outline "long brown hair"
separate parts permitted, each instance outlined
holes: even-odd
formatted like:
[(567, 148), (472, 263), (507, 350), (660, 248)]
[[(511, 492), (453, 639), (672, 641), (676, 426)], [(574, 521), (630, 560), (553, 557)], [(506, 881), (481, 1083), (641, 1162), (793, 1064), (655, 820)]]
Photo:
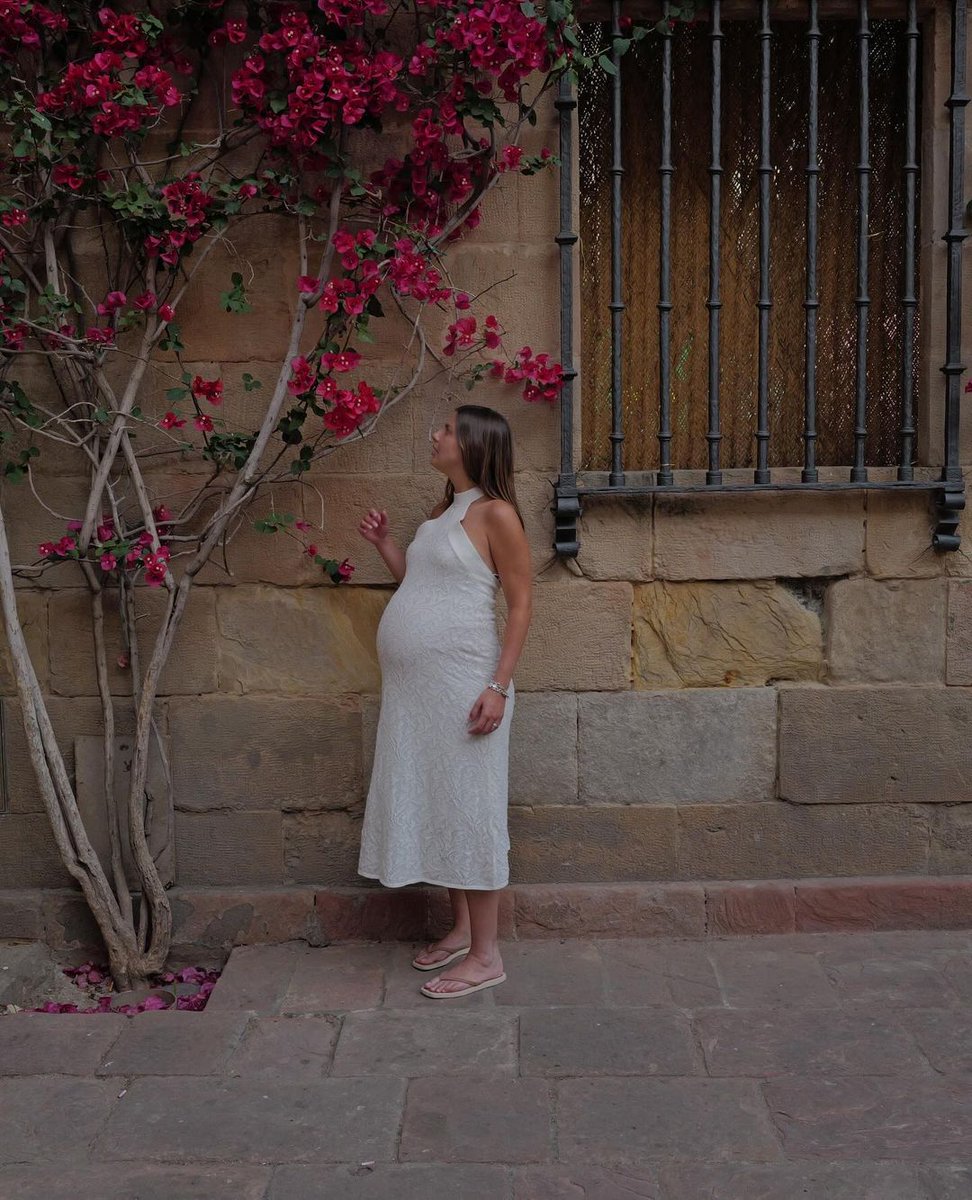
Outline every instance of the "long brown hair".
[[(500, 412), (485, 406), (464, 404), (456, 407), (456, 435), (464, 469), (477, 486), (489, 497), (505, 499), (514, 507), (521, 524), (525, 528), (523, 517), (515, 495), (512, 434), (506, 418)], [(445, 504), (451, 505), (454, 495), (454, 486), (451, 479), (447, 479), (445, 491)]]

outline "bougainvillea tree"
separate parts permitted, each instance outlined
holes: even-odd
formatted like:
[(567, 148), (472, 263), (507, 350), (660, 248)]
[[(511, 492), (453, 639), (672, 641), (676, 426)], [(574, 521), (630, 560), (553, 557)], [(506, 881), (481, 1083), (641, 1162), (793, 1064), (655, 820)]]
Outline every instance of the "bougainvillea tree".
[[(556, 400), (562, 373), (549, 348), (514, 347), (496, 314), (450, 283), (447, 249), (478, 223), (483, 197), (506, 172), (534, 173), (557, 161), (549, 147), (529, 156), (519, 143), (525, 123), (535, 124), (538, 101), (564, 71), (595, 66), (581, 51), (572, 11), (558, 0), (541, 8), (511, 0), (311, 0), (300, 3), (176, 0), (153, 4), (0, 1), (0, 103), (6, 135), (0, 156), (0, 456), (5, 479), (0, 514), (0, 600), (30, 755), (59, 852), (98, 921), (118, 987), (144, 982), (163, 968), (171, 941), (171, 906), (145, 831), (150, 753), (169, 766), (156, 723), (156, 696), (196, 578), (218, 547), (222, 553), (243, 520), (297, 537), (335, 586), (350, 578), (354, 564), (326, 555), (328, 533), (288, 514), (250, 509), (274, 482), (301, 478), (338, 445), (369, 434), (389, 408), (439, 373), (469, 384), (498, 375), (533, 403)], [(89, 836), (18, 617), (15, 579), (31, 580), (68, 563), (91, 597), (93, 655), (101, 705), (110, 861), (102, 865)], [(232, 313), (260, 305), (259, 287), (230, 267), (213, 294), (202, 294), (202, 263), (232, 259), (234, 231), (257, 213), (287, 220), (296, 252), (291, 329), (280, 346), (277, 378), (242, 377), (244, 388), (263, 403), (244, 420), (224, 402), (224, 380), (185, 369), (180, 315), (190, 303), (197, 322), (208, 305)], [(105, 626), (108, 616), (121, 622), (122, 666), (131, 675), (134, 733), (129, 785), (122, 812), (113, 803), (115, 720)], [(40, 455), (51, 446), (90, 482), (82, 511), (66, 515), (44, 503)], [(31, 562), (12, 563), (5, 519), (16, 499), (29, 486), (51, 523)], [(407, 330), (408, 373), (391, 385), (369, 379), (369, 349), (379, 323), (390, 318)], [(166, 455), (177, 472), (190, 457), (207, 467), (190, 496), (166, 497), (154, 469)], [(148, 589), (159, 589), (166, 603), (157, 636), (139, 641), (136, 619)], [(136, 879), (126, 876), (121, 847), (125, 828)], [(374, 163), (360, 147), (395, 147)], [(426, 316), (436, 317), (437, 338), (426, 337)]]

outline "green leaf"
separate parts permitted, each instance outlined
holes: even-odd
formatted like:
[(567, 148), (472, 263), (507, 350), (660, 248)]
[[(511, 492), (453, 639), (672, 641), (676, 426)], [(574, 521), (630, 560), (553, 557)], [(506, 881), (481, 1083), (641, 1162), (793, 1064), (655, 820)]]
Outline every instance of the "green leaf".
[(618, 73), (615, 65), (606, 54), (600, 54), (597, 60), (598, 63), (607, 74), (614, 75)]

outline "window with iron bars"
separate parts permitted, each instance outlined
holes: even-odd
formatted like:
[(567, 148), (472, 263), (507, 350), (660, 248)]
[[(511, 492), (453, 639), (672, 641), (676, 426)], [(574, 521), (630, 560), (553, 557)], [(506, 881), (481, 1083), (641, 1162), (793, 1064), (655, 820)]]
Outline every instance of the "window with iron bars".
[[(961, 293), (967, 34), (966, 0), (924, 7), (916, 0), (805, 0), (711, 0), (698, 22), (672, 25), (612, 56), (616, 72), (583, 76), (580, 88), (560, 86), (562, 359), (567, 377), (562, 408), (562, 464), (557, 486), (557, 552), (576, 555), (579, 507), (586, 497), (689, 491), (879, 488), (928, 491), (937, 503), (936, 550), (955, 550), (964, 495), (959, 456)], [(944, 255), (921, 254), (923, 210), (935, 204), (937, 188), (949, 204)], [(582, 28), (582, 43), (590, 52), (622, 34), (622, 4), (615, 0)], [(934, 125), (948, 134), (947, 162), (935, 153)], [(945, 331), (937, 347), (924, 335), (930, 325)], [(637, 19), (668, 14), (641, 4)]]

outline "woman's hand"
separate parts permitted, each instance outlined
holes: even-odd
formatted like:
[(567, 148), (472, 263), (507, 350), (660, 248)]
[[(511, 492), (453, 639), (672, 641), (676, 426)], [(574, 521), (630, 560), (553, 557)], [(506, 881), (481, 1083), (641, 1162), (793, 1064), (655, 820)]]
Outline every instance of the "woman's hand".
[(469, 714), (469, 721), (474, 722), (466, 732), (472, 734), (487, 734), (494, 731), (502, 721), (505, 710), (506, 699), (494, 689), (487, 687), (480, 693)]
[(389, 536), (389, 525), (386, 511), (370, 509), (359, 525), (359, 532), (364, 539), (372, 544), (377, 545)]

